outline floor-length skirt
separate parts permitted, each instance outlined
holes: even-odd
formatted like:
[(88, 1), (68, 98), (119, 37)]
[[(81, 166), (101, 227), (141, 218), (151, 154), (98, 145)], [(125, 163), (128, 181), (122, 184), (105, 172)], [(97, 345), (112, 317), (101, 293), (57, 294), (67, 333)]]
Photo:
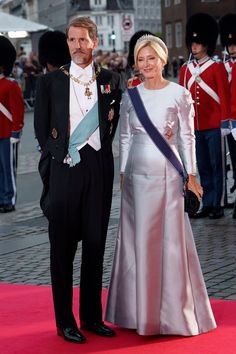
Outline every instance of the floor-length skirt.
[(175, 170), (146, 135), (140, 134), (134, 137), (125, 172), (121, 206), (121, 216), (107, 303), (105, 319), (122, 327), (136, 330), (140, 335), (153, 335), (160, 334), (189, 336), (199, 334), (214, 329), (216, 325), (209, 301), (196, 249), (188, 216), (184, 211), (184, 202), (181, 179)]

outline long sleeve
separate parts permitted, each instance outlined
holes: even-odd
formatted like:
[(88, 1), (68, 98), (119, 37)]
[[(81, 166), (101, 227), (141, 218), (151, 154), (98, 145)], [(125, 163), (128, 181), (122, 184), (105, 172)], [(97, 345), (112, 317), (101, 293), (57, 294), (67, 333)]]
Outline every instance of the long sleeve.
[(12, 86), (9, 93), (10, 109), (10, 111), (12, 115), (12, 131), (14, 132), (18, 132), (22, 130), (24, 123), (24, 102), (22, 92), (17, 82), (13, 81)]
[(178, 111), (179, 125), (179, 145), (181, 150), (181, 154), (184, 161), (185, 167), (188, 174), (196, 174), (196, 150), (195, 145), (194, 122), (194, 111), (193, 100), (191, 94), (188, 90), (184, 90), (182, 95), (180, 99)]
[(186, 77), (187, 71), (188, 69), (187, 64), (185, 64), (180, 68), (179, 77), (179, 84), (182, 86), (186, 87)]
[(43, 150), (48, 139), (50, 130), (50, 111), (49, 96), (48, 89), (46, 84), (45, 75), (44, 75), (40, 77), (39, 77), (37, 81), (36, 96), (34, 114), (34, 125), (36, 137), (38, 139), (39, 145)]
[(125, 170), (125, 168), (127, 161), (130, 147), (131, 137), (130, 118), (129, 120), (130, 111), (132, 107), (128, 94), (128, 92), (125, 92), (122, 97), (121, 105), (120, 110), (120, 171), (122, 174)]
[(221, 117), (222, 121), (225, 120), (229, 119), (230, 115), (230, 88), (228, 80), (227, 72), (226, 71), (223, 63), (218, 63), (215, 72), (215, 78), (216, 78), (218, 94), (220, 99), (220, 103)]

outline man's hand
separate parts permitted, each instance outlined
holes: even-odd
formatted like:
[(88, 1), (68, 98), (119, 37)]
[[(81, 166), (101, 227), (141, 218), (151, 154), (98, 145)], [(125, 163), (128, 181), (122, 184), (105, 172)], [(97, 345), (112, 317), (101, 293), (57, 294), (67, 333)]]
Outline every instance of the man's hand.
[(234, 140), (236, 140), (236, 128), (233, 128), (231, 131), (232, 137), (233, 135)]
[(19, 142), (21, 140), (18, 138), (10, 137), (10, 142), (11, 144), (15, 144)]
[(21, 137), (21, 131), (13, 131), (11, 135), (10, 140), (11, 144), (15, 144), (19, 142)]
[(230, 129), (226, 128), (221, 128), (221, 136), (224, 137), (230, 134), (231, 130), (230, 132)]

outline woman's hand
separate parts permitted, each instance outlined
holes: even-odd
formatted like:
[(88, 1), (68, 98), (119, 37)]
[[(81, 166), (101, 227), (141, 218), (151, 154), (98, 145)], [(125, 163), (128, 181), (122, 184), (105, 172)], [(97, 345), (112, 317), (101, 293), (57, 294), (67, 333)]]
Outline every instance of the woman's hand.
[(200, 201), (203, 195), (203, 189), (194, 175), (189, 174), (188, 177), (187, 188), (196, 194), (199, 200)]

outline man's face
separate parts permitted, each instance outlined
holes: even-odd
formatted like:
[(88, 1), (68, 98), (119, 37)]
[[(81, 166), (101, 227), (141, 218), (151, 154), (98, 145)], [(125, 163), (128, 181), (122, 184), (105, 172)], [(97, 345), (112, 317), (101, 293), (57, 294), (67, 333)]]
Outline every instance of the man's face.
[(89, 35), (88, 29), (81, 27), (76, 27), (72, 26), (69, 28), (67, 41), (71, 57), (75, 64), (79, 65), (83, 68), (90, 64), (92, 61), (92, 55), (93, 51), (98, 45), (98, 39), (92, 40)]
[(228, 46), (228, 51), (230, 56), (234, 58), (236, 58), (236, 44), (231, 44), (233, 45)]
[(199, 59), (204, 58), (207, 54), (207, 46), (205, 46), (201, 44), (194, 42), (191, 45), (191, 51), (195, 59)]

